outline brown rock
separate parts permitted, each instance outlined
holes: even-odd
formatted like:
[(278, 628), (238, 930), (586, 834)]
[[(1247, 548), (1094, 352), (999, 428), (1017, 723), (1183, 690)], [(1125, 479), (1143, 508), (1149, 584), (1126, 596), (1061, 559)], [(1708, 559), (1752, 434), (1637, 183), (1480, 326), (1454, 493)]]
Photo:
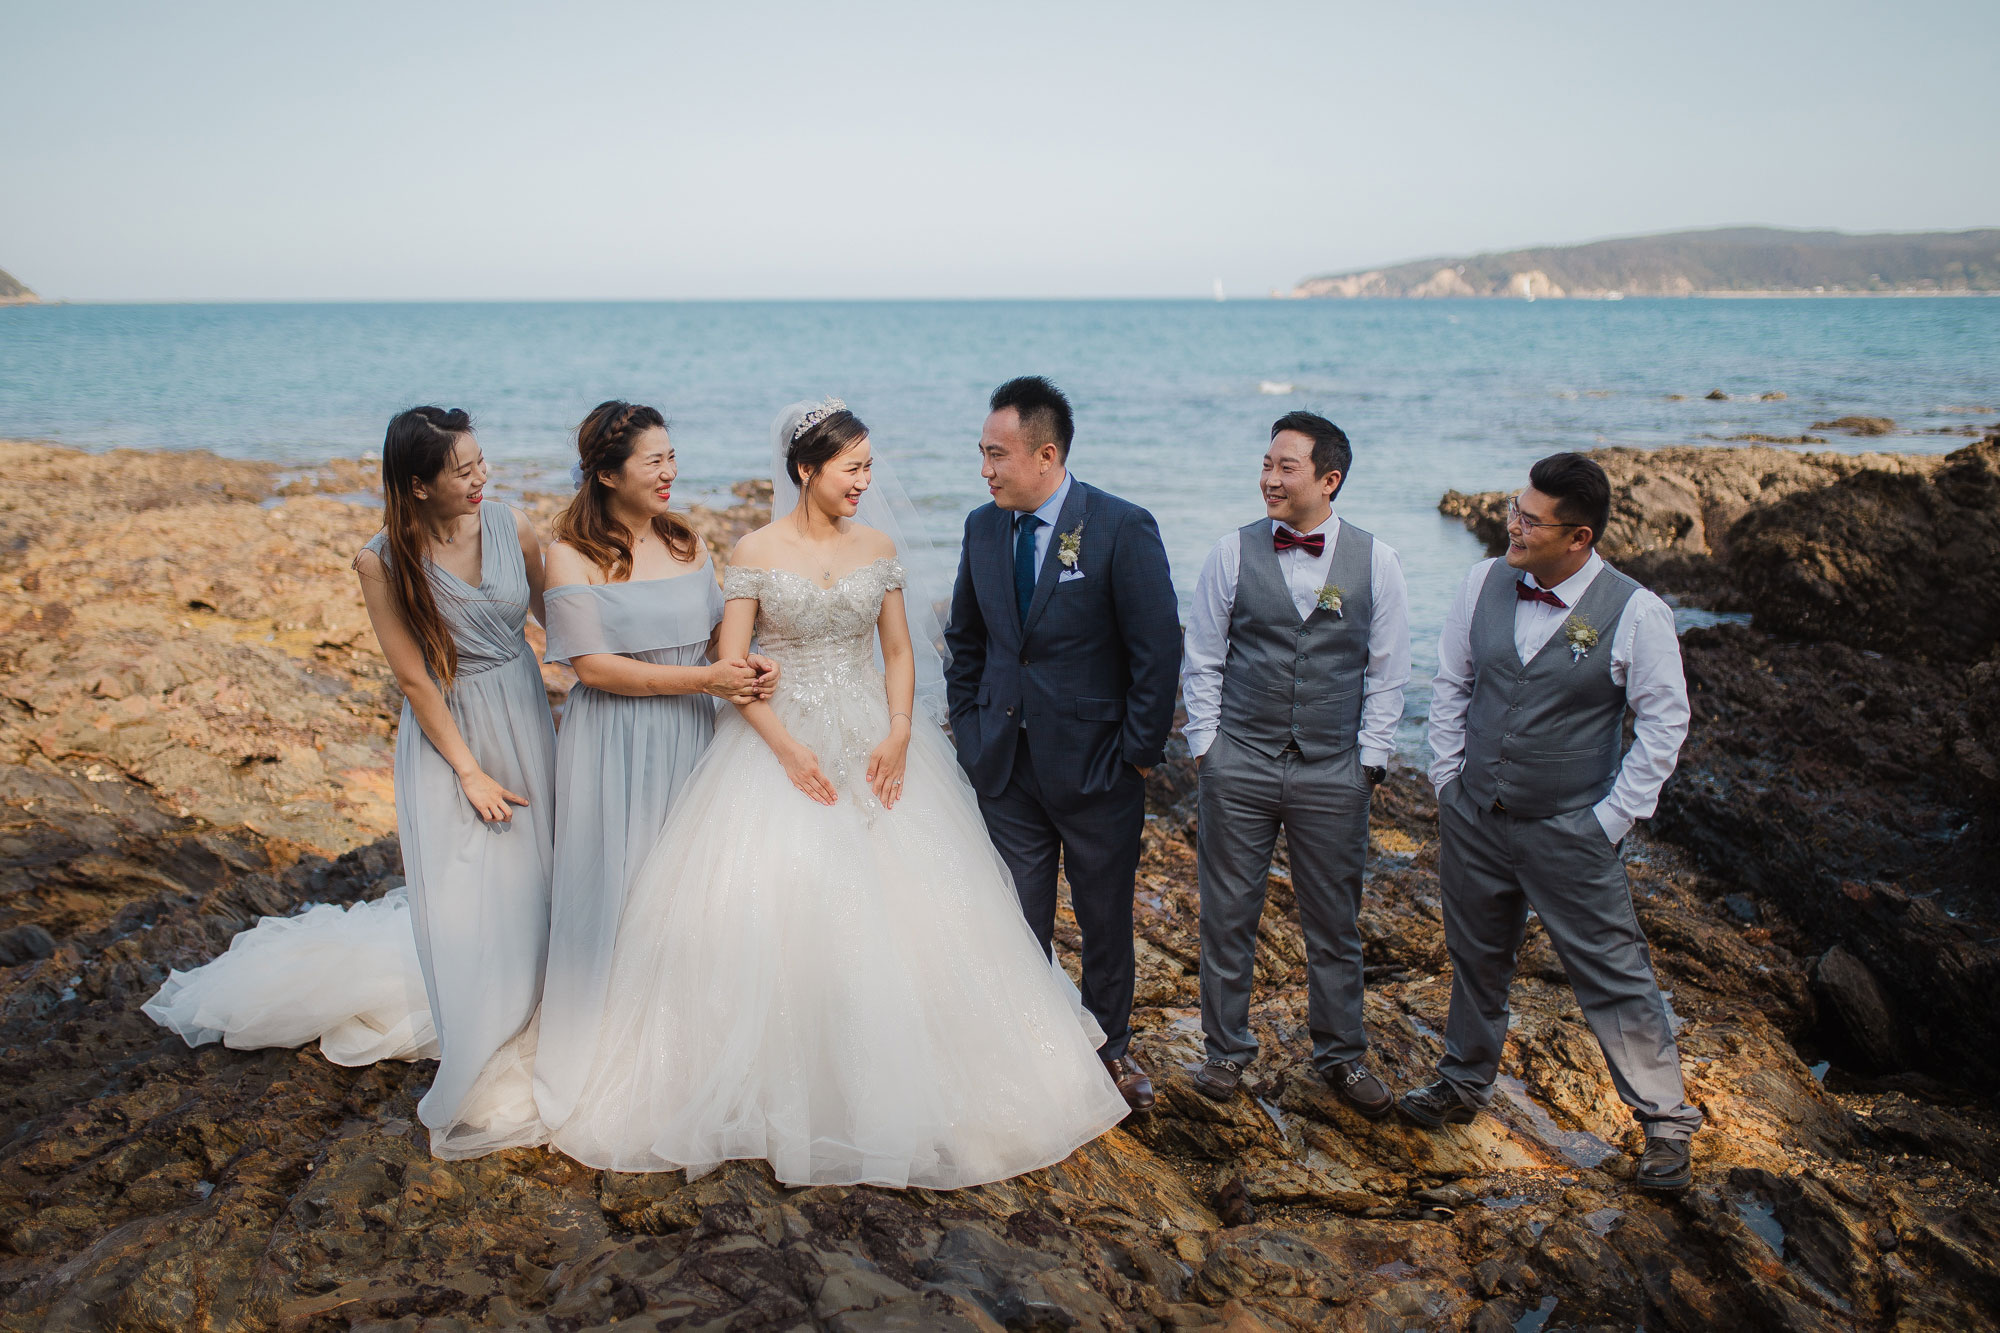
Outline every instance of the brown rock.
[[(1253, 1023), (1263, 1047), (1242, 1097), (1220, 1106), (1191, 1092), (1188, 1067), (1198, 1060), (1198, 899), (1186, 813), (1148, 821), (1135, 914), (1143, 981), (1137, 1045), (1160, 1085), (1159, 1106), (1040, 1173), (960, 1192), (781, 1188), (761, 1163), (731, 1163), (696, 1180), (593, 1172), (538, 1149), (449, 1164), (431, 1159), (415, 1113), (431, 1064), (338, 1069), (313, 1052), (190, 1050), (137, 1013), (167, 970), (209, 959), (257, 915), (375, 895), (400, 882), (390, 839), (325, 860), (303, 838), (188, 817), (125, 766), (186, 764), (132, 729), (155, 724), (201, 755), (289, 773), (297, 791), (348, 790), (389, 723), (361, 645), (331, 649), (224, 612), (191, 615), (162, 571), (120, 574), (108, 545), (75, 567), (33, 536), (27, 570), (48, 587), (16, 614), (7, 686), (25, 697), (0, 756), (0, 929), (19, 961), (0, 967), (0, 1325), (10, 1329), (500, 1327), (569, 1332), (611, 1325), (864, 1329), (1484, 1328), (1537, 1311), (1580, 1327), (1882, 1326), (1990, 1327), (2000, 1217), (1969, 1175), (1927, 1163), (1915, 1196), (1869, 1143), (1983, 1162), (1995, 1130), (1991, 1106), (1910, 1089), (1846, 1106), (1809, 1074), (1787, 1035), (1814, 1031), (1815, 1002), (1783, 883), (1758, 888), (1758, 925), (1746, 925), (1718, 903), (1739, 881), (1695, 868), (1677, 847), (1634, 836), (1635, 903), (1677, 1015), (1689, 1091), (1710, 1117), (1696, 1145), (1697, 1191), (1670, 1209), (1629, 1186), (1636, 1136), (1552, 954), (1536, 942), (1514, 988), (1503, 1097), (1477, 1123), (1442, 1134), (1354, 1116), (1314, 1072), (1290, 859), (1280, 846), (1257, 939)], [(1435, 804), (1424, 782), (1401, 772), (1376, 793), (1362, 922), (1374, 1067), (1399, 1089), (1430, 1076), (1450, 986), (1437, 909)], [(1936, 1044), (1936, 1018), (1908, 998), (1921, 956), (1991, 988), (1931, 900), (1870, 880), (1864, 897), (1840, 897), (1845, 945), (1879, 982), (1921, 1056)], [(1829, 713), (1785, 714), (1779, 680), (1737, 715), (1746, 672), (1719, 676), (1701, 725), (1726, 739), (1754, 720), (1830, 745)], [(1759, 819), (1748, 806), (1740, 860), (1788, 843), (1792, 805)], [(1713, 519), (1663, 472), (1647, 512)], [(1258, 1220), (1228, 1227), (1213, 1207), (1217, 1182), (1236, 1181)], [(236, 787), (203, 799), (239, 801), (255, 821), (286, 813), (267, 790)], [(1192, 786), (1176, 767), (1151, 788), (1156, 816), (1184, 806)], [(306, 758), (283, 728), (331, 730), (336, 709), (357, 722)], [(1825, 643), (1799, 649), (1847, 655), (1795, 673), (1838, 681), (1861, 653)], [(1777, 1256), (1744, 1218), (1767, 1207), (1791, 1239)], [(1935, 683), (1921, 666), (1884, 711), (1900, 717)], [(239, 611), (226, 570), (198, 568), (202, 586)], [(1057, 957), (1075, 968), (1076, 924), (1063, 915)], [(755, 522), (755, 491), (716, 527)], [(317, 492), (286, 501), (337, 518)], [(246, 526), (249, 545), (297, 538)], [(126, 577), (124, 601), (92, 587)], [(337, 809), (318, 828), (359, 827)], [(31, 534), (43, 519), (0, 511)], [(219, 509), (247, 522), (248, 499)]]
[(2000, 645), (2000, 440), (1987, 440), (1947, 455), (1929, 474), (1864, 468), (1817, 489), (1798, 491), (1743, 516), (1729, 531), (1727, 562), (1732, 581), (1756, 612), (1759, 625), (1784, 635), (1835, 640), (1902, 657), (1968, 662), (1984, 657)]
[(1879, 436), (1893, 433), (1896, 424), (1891, 418), (1868, 416), (1845, 416), (1834, 420), (1814, 422), (1811, 428), (1815, 430), (1837, 430), (1860, 436)]
[(1850, 1047), (1858, 1053), (1864, 1069), (1876, 1072), (1893, 1072), (1908, 1066), (1907, 1040), (1888, 998), (1866, 965), (1838, 944), (1820, 957), (1814, 972), (1815, 990), (1843, 1029)]
[[(1771, 448), (1688, 447), (1656, 449), (1605, 448), (1589, 452), (1605, 469), (1612, 486), (1612, 517), (1598, 547), (1603, 556), (1643, 581), (1725, 605), (1742, 604), (1729, 582), (1729, 566), (1709, 558), (1728, 556), (1734, 523), (1745, 515), (1795, 493), (1823, 490), (1833, 481), (1867, 471), (1924, 478), (1943, 466), (1942, 460), (1924, 455), (1801, 453)], [(1469, 494), (1448, 490), (1439, 502), (1440, 513), (1461, 519), (1495, 556), (1505, 548), (1505, 509), (1511, 490)]]

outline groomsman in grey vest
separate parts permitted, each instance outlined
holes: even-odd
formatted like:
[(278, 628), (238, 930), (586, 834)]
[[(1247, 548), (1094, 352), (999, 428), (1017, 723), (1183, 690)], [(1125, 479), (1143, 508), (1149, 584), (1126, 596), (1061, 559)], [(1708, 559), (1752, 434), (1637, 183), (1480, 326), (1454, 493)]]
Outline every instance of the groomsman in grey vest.
[[(1607, 564), (1594, 550), (1609, 518), (1610, 488), (1602, 468), (1579, 453), (1545, 457), (1531, 468), (1528, 487), (1509, 505), (1507, 555), (1474, 566), (1444, 623), (1428, 732), (1440, 810), (1440, 876), (1444, 932), (1455, 971), (1439, 1079), (1400, 1098), (1404, 1114), (1427, 1126), (1469, 1122), (1491, 1097), (1508, 1025), (1508, 992), (1530, 910), (1539, 916), (1607, 1062), (1615, 1085), (1647, 1135), (1636, 1182), (1644, 1188), (1674, 1192), (1691, 1182), (1688, 1143), (1703, 1117), (1686, 1099), (1671, 1022), (1633, 905), (1620, 844), (1637, 819), (1650, 816), (1687, 733), (1690, 711), (1672, 613), (1659, 598)], [(1634, 713), (1634, 745), (1621, 757), (1623, 718)]]
[(1196, 1088), (1217, 1101), (1232, 1097), (1259, 1046), (1248, 1022), (1257, 935), (1277, 833), (1285, 830), (1294, 892), (1308, 954), (1308, 1013), (1314, 1064), (1335, 1092), (1371, 1119), (1391, 1110), (1391, 1095), (1364, 1063), (1368, 1043), (1362, 1017), (1363, 949), (1357, 925), (1372, 788), (1385, 778), (1409, 672), (1407, 591), (1397, 552), (1332, 512), (1351, 467), (1351, 444), (1338, 426), (1311, 412), (1292, 412), (1274, 423), (1260, 478), (1266, 516), (1219, 540), (1201, 570), (1185, 636), (1182, 677), (1187, 739), (1199, 769), (1200, 986), (1207, 1061), (1195, 1078)]

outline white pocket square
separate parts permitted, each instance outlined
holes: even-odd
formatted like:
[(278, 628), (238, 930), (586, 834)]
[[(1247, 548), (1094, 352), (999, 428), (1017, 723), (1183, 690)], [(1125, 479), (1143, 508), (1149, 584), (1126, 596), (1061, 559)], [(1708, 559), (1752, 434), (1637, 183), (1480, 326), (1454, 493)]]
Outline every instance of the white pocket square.
[(1086, 574), (1080, 570), (1069, 570), (1058, 573), (1058, 582), (1068, 582), (1083, 579)]

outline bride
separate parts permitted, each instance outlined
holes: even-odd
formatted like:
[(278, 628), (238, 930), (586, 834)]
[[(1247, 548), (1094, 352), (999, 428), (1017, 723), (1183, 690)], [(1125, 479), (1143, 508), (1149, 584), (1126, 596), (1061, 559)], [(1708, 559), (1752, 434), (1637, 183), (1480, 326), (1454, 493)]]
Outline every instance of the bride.
[[(917, 698), (942, 693), (934, 633), (912, 638), (893, 513), (870, 489), (874, 464), (865, 426), (838, 400), (789, 408), (776, 425), (775, 521), (739, 542), (725, 577), (720, 652), (741, 658), (755, 639), (784, 671), (774, 697), (728, 709), (630, 890), (613, 955), (597, 1059), (553, 1145), (588, 1166), (625, 1171), (704, 1170), (731, 1158), (764, 1158), (783, 1183), (961, 1188), (1053, 1164), (1120, 1121), (1128, 1107), (1095, 1054), (1103, 1036), (1029, 930), (947, 740)], [(920, 597), (914, 614), (926, 630), (934, 619)]]

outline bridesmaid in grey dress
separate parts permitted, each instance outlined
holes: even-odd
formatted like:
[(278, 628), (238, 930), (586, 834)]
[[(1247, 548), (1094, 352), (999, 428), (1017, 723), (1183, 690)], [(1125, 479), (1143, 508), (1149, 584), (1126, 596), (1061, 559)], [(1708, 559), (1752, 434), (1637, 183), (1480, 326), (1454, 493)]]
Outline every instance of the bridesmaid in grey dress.
[(577, 494), (559, 520), (548, 554), (548, 661), (569, 663), (580, 679), (567, 700), (557, 747), (555, 865), (550, 941), (534, 1085), (540, 1116), (552, 1130), (569, 1117), (596, 1051), (613, 946), (630, 879), (656, 839), (673, 799), (711, 739), (717, 698), (740, 702), (769, 696), (776, 683), (775, 666), (758, 656), (711, 662), (713, 637), (724, 603), (706, 548), (689, 524), (668, 510), (677, 464), (663, 417), (655, 408), (611, 400), (594, 409), (578, 429)]
[(418, 1107), (436, 1156), (461, 1157), (545, 1140), (533, 1103), (534, 1019), (546, 952), (554, 835), (554, 730), (539, 667), (523, 633), (527, 613), (542, 617), (542, 557), (531, 523), (484, 493), (486, 465), (466, 413), (420, 406), (393, 420), (384, 446), (385, 527), (355, 559), (371, 623), (405, 697), (396, 743), (394, 776), (397, 818), (416, 945), (439, 1047), (438, 1075)]

